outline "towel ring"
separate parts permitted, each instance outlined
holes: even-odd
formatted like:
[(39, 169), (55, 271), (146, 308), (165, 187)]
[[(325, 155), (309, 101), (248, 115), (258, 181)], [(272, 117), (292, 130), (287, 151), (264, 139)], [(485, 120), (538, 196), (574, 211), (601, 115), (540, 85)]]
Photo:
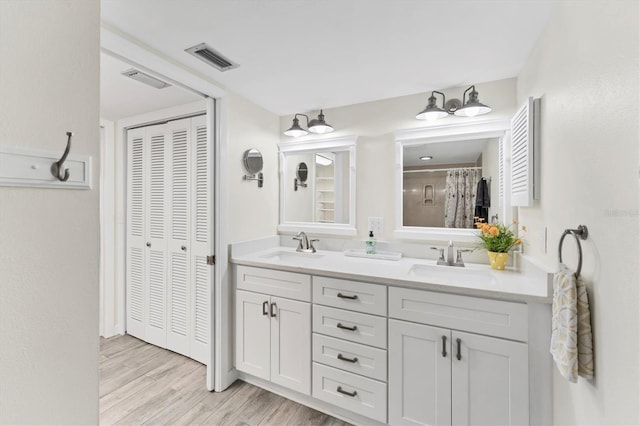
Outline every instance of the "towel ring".
[(577, 269), (575, 274), (577, 279), (580, 275), (582, 264), (582, 250), (581, 246), (580, 239), (586, 240), (588, 236), (588, 228), (584, 225), (579, 225), (577, 229), (566, 229), (563, 233), (560, 239), (559, 243), (558, 252), (559, 262), (562, 263), (562, 250), (564, 238), (569, 234), (573, 235), (576, 240), (577, 244), (579, 257)]

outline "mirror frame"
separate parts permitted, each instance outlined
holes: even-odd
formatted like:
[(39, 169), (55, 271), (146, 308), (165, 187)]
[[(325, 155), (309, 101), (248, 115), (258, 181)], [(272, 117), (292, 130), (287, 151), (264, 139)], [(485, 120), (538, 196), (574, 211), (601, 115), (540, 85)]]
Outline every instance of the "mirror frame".
[(403, 147), (429, 144), (486, 138), (502, 138), (503, 148), (504, 174), (503, 178), (505, 203), (504, 201), (499, 212), (501, 217), (500, 221), (504, 223), (511, 223), (514, 216), (514, 208), (510, 206), (509, 195), (510, 147), (510, 119), (502, 119), (486, 120), (478, 122), (468, 122), (460, 124), (434, 125), (427, 127), (408, 129), (403, 129), (394, 131), (396, 155), (396, 198), (395, 202), (396, 218), (396, 228), (394, 232), (395, 237), (401, 239), (428, 240), (438, 241), (445, 240), (470, 243), (478, 241), (477, 232), (473, 229), (407, 226), (403, 225)]
[[(243, 154), (243, 164), (247, 173), (254, 175), (261, 172), (264, 167), (264, 159), (261, 151), (255, 148), (251, 148), (246, 150)], [(260, 163), (260, 168), (257, 170), (250, 169), (250, 160), (251, 156), (250, 154), (253, 150), (259, 154)], [(253, 157), (257, 157), (257, 155)]]
[[(357, 136), (345, 136), (335, 138), (308, 140), (302, 140), (290, 142), (283, 142), (278, 144), (279, 152), (280, 198), (280, 218), (277, 230), (282, 233), (296, 233), (302, 231), (315, 234), (328, 235), (356, 235), (357, 231), (355, 226), (356, 212), (356, 146)], [(285, 175), (286, 169), (286, 153), (310, 153), (312, 152), (349, 152), (349, 218), (348, 223), (290, 222), (286, 222), (286, 209), (284, 197), (286, 190), (285, 186), (287, 183)]]

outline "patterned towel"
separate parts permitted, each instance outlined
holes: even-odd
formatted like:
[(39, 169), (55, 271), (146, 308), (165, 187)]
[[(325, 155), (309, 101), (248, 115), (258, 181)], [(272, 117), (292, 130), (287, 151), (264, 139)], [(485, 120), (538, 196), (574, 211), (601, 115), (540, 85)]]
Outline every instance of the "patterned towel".
[(552, 331), (550, 351), (560, 373), (571, 382), (577, 382), (578, 375), (588, 379), (593, 378), (594, 371), (592, 335), (588, 297), (584, 283), (571, 271), (564, 264), (560, 264), (558, 272), (554, 276), (553, 286), (554, 292), (552, 310)]

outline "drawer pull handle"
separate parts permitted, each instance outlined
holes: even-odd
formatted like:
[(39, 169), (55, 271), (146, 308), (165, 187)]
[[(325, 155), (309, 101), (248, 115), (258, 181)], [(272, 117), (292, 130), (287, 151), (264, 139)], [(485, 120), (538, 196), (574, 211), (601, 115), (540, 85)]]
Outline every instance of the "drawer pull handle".
[(461, 339), (459, 338), (456, 339), (457, 345), (457, 354), (456, 356), (457, 360), (461, 360)]
[(268, 301), (264, 301), (262, 305), (262, 314), (265, 316), (269, 315), (268, 314)]
[(445, 357), (447, 356), (446, 347), (446, 343), (447, 337), (443, 335), (442, 338), (442, 356)]
[(270, 308), (270, 316), (272, 317), (276, 317), (276, 313), (275, 308), (277, 308), (277, 307), (276, 303), (271, 303)]
[(337, 292), (337, 297), (344, 299), (357, 300), (358, 298), (358, 294), (350, 296), (346, 295), (345, 295), (339, 292), (338, 294)]
[(343, 354), (338, 354), (337, 357), (337, 359), (344, 361), (345, 361), (349, 362), (354, 363), (358, 362), (358, 358), (356, 357), (352, 358), (347, 358), (342, 355)]
[(348, 396), (353, 397), (357, 396), (357, 391), (349, 392), (342, 389), (341, 386), (338, 386), (337, 388), (337, 392), (341, 393)]
[(345, 326), (340, 323), (337, 323), (337, 328), (343, 329), (351, 331), (357, 331), (357, 326), (355, 325), (351, 327)]

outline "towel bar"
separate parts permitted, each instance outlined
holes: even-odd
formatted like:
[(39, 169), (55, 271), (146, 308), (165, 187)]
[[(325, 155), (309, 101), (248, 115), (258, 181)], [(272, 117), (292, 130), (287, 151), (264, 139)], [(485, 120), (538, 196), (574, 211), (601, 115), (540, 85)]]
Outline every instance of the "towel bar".
[(580, 239), (586, 240), (588, 236), (588, 228), (584, 225), (579, 225), (577, 229), (566, 229), (563, 233), (560, 239), (558, 248), (558, 252), (559, 262), (562, 263), (562, 250), (564, 238), (569, 234), (573, 235), (576, 240), (578, 248), (578, 252), (579, 256), (577, 269), (575, 275), (577, 279), (580, 275), (582, 264), (582, 250), (581, 246)]

